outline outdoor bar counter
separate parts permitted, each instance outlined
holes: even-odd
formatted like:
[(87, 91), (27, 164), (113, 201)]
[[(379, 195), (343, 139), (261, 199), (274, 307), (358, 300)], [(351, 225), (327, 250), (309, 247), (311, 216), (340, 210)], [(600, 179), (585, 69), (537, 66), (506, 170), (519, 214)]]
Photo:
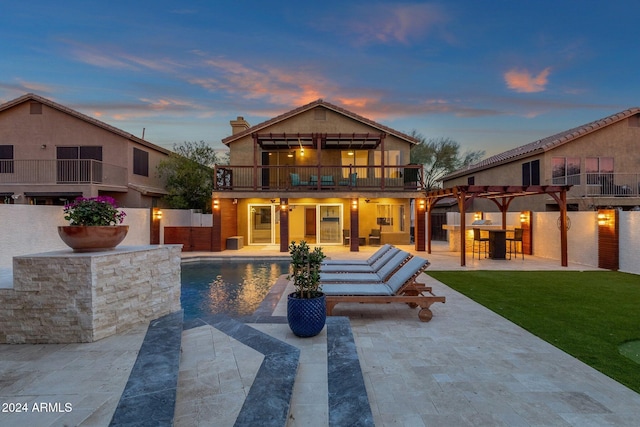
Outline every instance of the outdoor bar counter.
[[(507, 226), (506, 230), (502, 230), (502, 225), (468, 225), (466, 227), (465, 238), (466, 236), (465, 246), (467, 251), (471, 251), (473, 247), (473, 236), (472, 229), (477, 228), (486, 232), (492, 232), (493, 236), (489, 236), (495, 240), (490, 243), (490, 248), (492, 242), (495, 254), (493, 258), (500, 259), (504, 259), (504, 254), (506, 231), (513, 231), (514, 227), (512, 226)], [(446, 225), (446, 224), (441, 227), (448, 231), (449, 250), (453, 252), (460, 252), (460, 225)]]

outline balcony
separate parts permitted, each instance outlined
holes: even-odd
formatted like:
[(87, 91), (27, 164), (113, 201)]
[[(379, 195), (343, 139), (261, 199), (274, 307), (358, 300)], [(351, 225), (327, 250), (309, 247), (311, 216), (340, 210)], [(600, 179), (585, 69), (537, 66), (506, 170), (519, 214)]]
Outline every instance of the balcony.
[(422, 165), (385, 166), (266, 166), (240, 166), (216, 165), (214, 169), (215, 182), (214, 191), (262, 191), (267, 190), (300, 192), (317, 190), (350, 191), (356, 190), (363, 191), (401, 191), (414, 192), (423, 190), (423, 172)]
[(574, 185), (567, 194), (567, 198), (636, 198), (640, 197), (640, 173), (586, 173), (582, 174), (570, 175), (566, 177), (552, 178), (551, 185)]
[(0, 185), (7, 184), (47, 185), (52, 184), (98, 184), (112, 186), (127, 186), (127, 169), (122, 167), (108, 164), (98, 161), (97, 160), (0, 160)]

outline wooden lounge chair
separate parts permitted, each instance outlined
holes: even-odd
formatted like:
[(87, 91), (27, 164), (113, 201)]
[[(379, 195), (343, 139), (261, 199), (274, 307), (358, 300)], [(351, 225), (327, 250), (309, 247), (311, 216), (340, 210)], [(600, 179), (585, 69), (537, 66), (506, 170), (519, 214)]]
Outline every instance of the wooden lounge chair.
[(392, 248), (376, 263), (374, 263), (375, 268), (367, 266), (352, 266), (351, 270), (346, 267), (338, 268), (339, 272), (325, 272), (321, 267), (320, 276), (320, 284), (336, 282), (341, 283), (361, 282), (368, 283), (383, 282), (412, 256), (407, 252), (396, 248)]
[(322, 284), (322, 291), (326, 296), (327, 315), (331, 315), (336, 304), (344, 302), (357, 303), (406, 303), (412, 308), (419, 307), (421, 308), (418, 314), (420, 321), (427, 322), (434, 316), (429, 307), (436, 302), (445, 303), (445, 296), (435, 296), (432, 292), (432, 288), (416, 281), (417, 277), (429, 266), (429, 262), (425, 259), (418, 257), (413, 257), (402, 266), (384, 283), (354, 284), (355, 283)]
[(373, 254), (366, 260), (344, 260), (346, 259), (338, 260), (324, 260), (322, 265), (371, 265), (377, 260), (385, 253), (393, 247), (391, 244), (386, 244), (381, 247)]
[(395, 256), (402, 250), (394, 247), (384, 253), (376, 260), (371, 264), (341, 264), (321, 265), (320, 269), (320, 273), (373, 273), (377, 272)]

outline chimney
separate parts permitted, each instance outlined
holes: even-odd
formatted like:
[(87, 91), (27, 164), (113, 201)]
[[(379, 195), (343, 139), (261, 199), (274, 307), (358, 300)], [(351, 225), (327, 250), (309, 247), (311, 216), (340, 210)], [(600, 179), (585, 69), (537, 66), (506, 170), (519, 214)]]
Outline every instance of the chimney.
[(238, 116), (236, 120), (231, 120), (230, 122), (232, 129), (232, 135), (234, 135), (244, 131), (250, 127), (249, 123), (242, 117)]

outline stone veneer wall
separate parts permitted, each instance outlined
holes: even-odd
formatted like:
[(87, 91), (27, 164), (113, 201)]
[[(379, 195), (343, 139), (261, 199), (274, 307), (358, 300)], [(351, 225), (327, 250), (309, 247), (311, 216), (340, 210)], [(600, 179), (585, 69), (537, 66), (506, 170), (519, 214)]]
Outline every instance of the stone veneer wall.
[(161, 246), (119, 247), (114, 250), (101, 252), (77, 253), (69, 251), (59, 251), (15, 257), (13, 269), (13, 289), (0, 289), (0, 343), (55, 343), (92, 342), (123, 331), (141, 322), (146, 322), (180, 310), (180, 281), (181, 245), (165, 245)]

